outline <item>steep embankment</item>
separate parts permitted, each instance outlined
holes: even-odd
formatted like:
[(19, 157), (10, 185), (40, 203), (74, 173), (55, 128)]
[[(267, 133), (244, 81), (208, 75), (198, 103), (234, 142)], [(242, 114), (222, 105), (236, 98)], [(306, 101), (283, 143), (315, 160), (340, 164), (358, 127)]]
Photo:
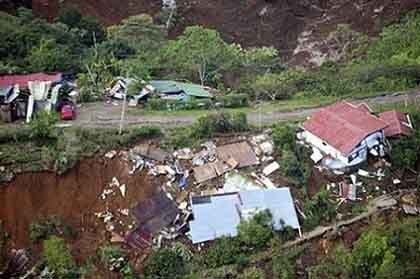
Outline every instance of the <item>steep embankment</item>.
[[(22, 248), (30, 246), (30, 225), (44, 218), (56, 216), (77, 231), (78, 236), (72, 244), (74, 252), (77, 258), (82, 259), (95, 254), (97, 248), (106, 238), (105, 223), (94, 214), (104, 212), (113, 213), (114, 231), (124, 236), (126, 231), (130, 230), (133, 220), (131, 216), (122, 213), (124, 209), (129, 209), (133, 207), (139, 202), (148, 198), (159, 190), (160, 183), (159, 179), (148, 176), (143, 172), (138, 172), (133, 175), (128, 175), (130, 168), (128, 162), (119, 156), (111, 160), (107, 160), (99, 158), (81, 161), (78, 165), (63, 176), (48, 172), (28, 173), (20, 174), (11, 183), (0, 185), (0, 222), (5, 230), (11, 237), (8, 243), (12, 248)], [(114, 177), (122, 184), (126, 184), (126, 193), (123, 197), (115, 186), (109, 186)], [(105, 199), (103, 196), (106, 189), (111, 189)]]
[[(322, 42), (333, 29), (340, 23), (350, 24), (354, 30), (372, 35), (377, 33), (384, 25), (397, 19), (406, 12), (420, 7), (420, 0), (310, 0), (285, 1), (275, 0), (177, 0), (178, 16), (175, 26), (170, 31), (170, 36), (174, 37), (181, 33), (186, 26), (198, 24), (217, 29), (227, 41), (240, 43), (245, 46), (258, 46), (265, 45), (274, 46), (280, 50), (283, 55), (294, 56), (295, 63), (301, 64), (318, 58), (320, 52), (325, 52), (329, 50)], [(155, 15), (160, 11), (161, 0), (132, 0), (128, 1), (112, 0), (73, 0), (64, 3), (79, 6), (83, 14), (96, 16), (107, 24), (115, 24), (127, 16), (142, 13), (147, 13)]]

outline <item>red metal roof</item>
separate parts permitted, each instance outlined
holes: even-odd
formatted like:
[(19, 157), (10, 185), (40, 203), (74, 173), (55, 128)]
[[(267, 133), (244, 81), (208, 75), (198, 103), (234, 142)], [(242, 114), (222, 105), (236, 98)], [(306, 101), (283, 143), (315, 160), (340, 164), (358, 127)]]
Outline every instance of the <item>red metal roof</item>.
[(303, 127), (308, 131), (338, 150), (344, 155), (348, 154), (365, 138), (371, 134), (384, 129), (388, 124), (377, 117), (366, 111), (364, 107), (359, 107), (347, 102), (340, 102), (324, 108), (314, 113), (309, 120), (305, 121)]
[(406, 136), (410, 135), (412, 131), (412, 129), (410, 121), (407, 115), (404, 113), (393, 110), (394, 111), (389, 111), (381, 113), (379, 116), (382, 120), (388, 124), (388, 127), (384, 130), (386, 138), (387, 137), (391, 137), (403, 135)]
[(62, 77), (61, 73), (55, 74), (34, 73), (36, 74), (20, 75), (10, 75), (0, 76), (0, 87), (13, 86), (17, 84), (18, 84), (20, 88), (27, 88), (28, 86), (28, 82), (31, 81), (50, 81), (54, 82), (56, 81), (60, 81)]

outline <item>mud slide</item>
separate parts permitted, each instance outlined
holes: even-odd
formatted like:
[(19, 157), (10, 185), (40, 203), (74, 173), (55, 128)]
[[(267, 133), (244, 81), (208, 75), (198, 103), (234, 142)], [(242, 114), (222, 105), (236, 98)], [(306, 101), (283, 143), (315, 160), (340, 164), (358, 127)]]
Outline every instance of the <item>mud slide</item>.
[[(18, 248), (30, 246), (29, 232), (30, 224), (40, 218), (51, 216), (57, 216), (77, 231), (80, 235), (72, 246), (76, 249), (75, 254), (83, 258), (94, 253), (96, 249), (106, 238), (106, 231), (104, 222), (94, 214), (109, 210), (114, 215), (115, 231), (123, 236), (133, 224), (133, 220), (130, 215), (122, 214), (120, 210), (133, 208), (138, 202), (146, 199), (153, 195), (159, 188), (158, 179), (148, 176), (143, 172), (129, 177), (128, 173), (130, 167), (127, 162), (117, 157), (112, 160), (93, 159), (83, 161), (65, 175), (59, 176), (53, 173), (28, 173), (19, 175), (11, 183), (0, 186), (0, 217), (6, 230), (11, 236), (11, 246)], [(114, 176), (121, 185), (126, 183), (126, 193), (124, 198), (118, 187), (104, 199), (101, 195), (105, 189), (110, 189), (109, 185)]]

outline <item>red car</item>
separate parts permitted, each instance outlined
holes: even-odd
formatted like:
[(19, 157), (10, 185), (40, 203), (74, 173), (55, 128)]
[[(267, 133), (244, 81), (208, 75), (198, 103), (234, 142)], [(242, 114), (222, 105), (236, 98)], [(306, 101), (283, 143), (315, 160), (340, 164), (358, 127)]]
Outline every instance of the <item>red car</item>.
[(76, 110), (75, 105), (71, 103), (67, 103), (61, 107), (60, 115), (62, 120), (72, 120), (76, 119)]

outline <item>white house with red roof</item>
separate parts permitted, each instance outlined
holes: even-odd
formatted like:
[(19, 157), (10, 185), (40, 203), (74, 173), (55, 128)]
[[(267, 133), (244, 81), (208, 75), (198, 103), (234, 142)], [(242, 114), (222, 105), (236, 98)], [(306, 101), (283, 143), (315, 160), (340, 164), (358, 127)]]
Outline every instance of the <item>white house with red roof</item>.
[(298, 138), (302, 140), (311, 146), (313, 150), (312, 159), (316, 162), (323, 160), (324, 164), (333, 169), (339, 169), (357, 165), (366, 160), (368, 153), (378, 156), (385, 156), (385, 137), (384, 130), (389, 126), (387, 122), (372, 114), (369, 108), (366, 104), (355, 105), (348, 102), (340, 102), (333, 105), (323, 108), (316, 112), (307, 120), (303, 123), (303, 132), (298, 134)]

